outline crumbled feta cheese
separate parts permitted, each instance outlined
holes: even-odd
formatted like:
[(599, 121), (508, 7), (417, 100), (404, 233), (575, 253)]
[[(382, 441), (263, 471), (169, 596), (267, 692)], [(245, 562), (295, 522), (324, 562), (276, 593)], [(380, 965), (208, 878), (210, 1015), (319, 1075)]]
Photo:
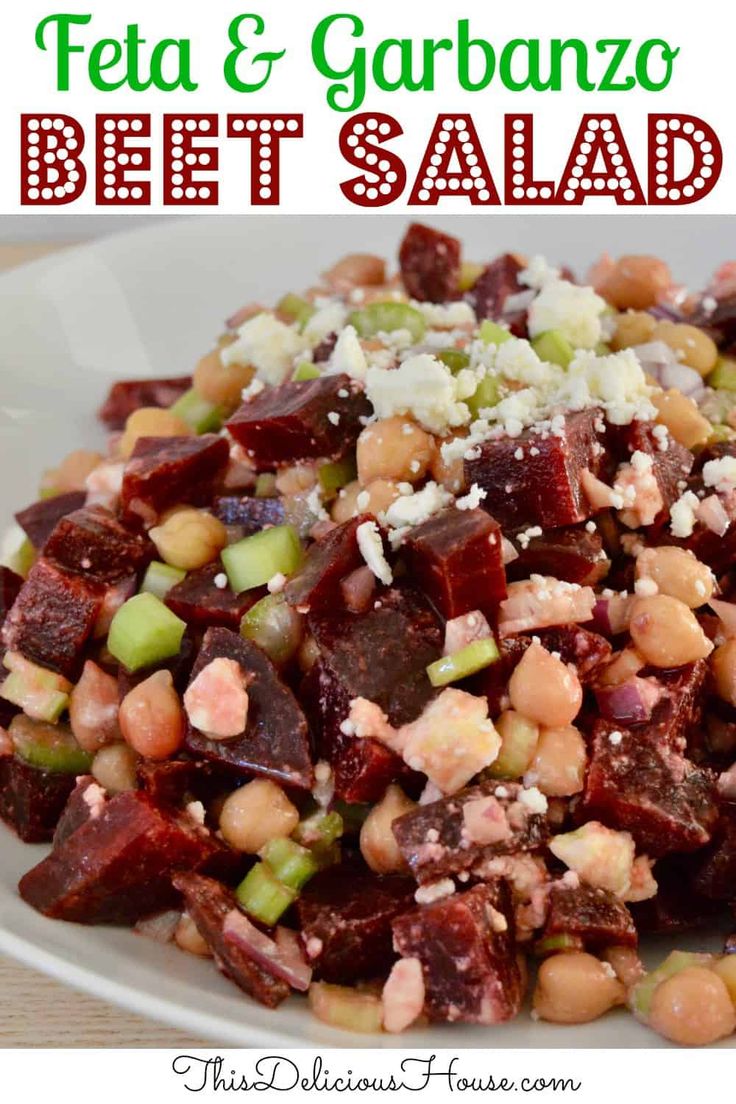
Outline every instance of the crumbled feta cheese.
[(334, 300), (321, 307), (307, 321), (303, 329), (303, 334), (312, 344), (317, 345), (332, 333), (342, 331), (347, 315), (347, 307), (339, 300)]
[(265, 385), (261, 379), (254, 377), (251, 381), (241, 392), (241, 400), (244, 402), (248, 402), (259, 394), (265, 389)]
[[(394, 530), (402, 532), (408, 527), (419, 525), (448, 505), (453, 501), (453, 496), (441, 486), (434, 482), (430, 481), (420, 490), (402, 494), (390, 504), (385, 513), (386, 522)], [(394, 538), (392, 533), (392, 544)]]
[(286, 584), (287, 578), (283, 573), (278, 572), (269, 579), (267, 583), (267, 590), (272, 594), (281, 592)]
[(340, 333), (336, 343), (327, 363), (326, 374), (346, 374), (352, 378), (361, 380), (365, 378), (368, 366), (365, 354), (353, 326), (348, 324)]
[[(423, 426), (433, 432), (442, 433), (451, 428), (466, 424), (470, 421), (470, 413), (466, 403), (461, 400), (474, 392), (477, 382), (474, 373), (463, 370), (454, 377), (447, 367), (430, 354), (423, 353), (408, 358), (396, 369), (386, 370), (370, 367), (366, 375), (366, 392), (378, 418), (384, 418), (399, 414), (410, 414)], [(472, 385), (468, 391), (468, 376), (472, 377)]]
[(228, 585), (228, 581), (227, 576), (224, 572), (218, 572), (214, 577), (213, 581), (215, 586), (219, 589), (226, 589)]
[(284, 323), (268, 312), (262, 312), (247, 320), (239, 329), (235, 342), (221, 349), (220, 355), (223, 365), (242, 364), (251, 364), (255, 369), (257, 377), (268, 384), (277, 385), (285, 381), (293, 366), (295, 358), (307, 348), (308, 344), (295, 326)]
[(700, 504), (696, 495), (692, 491), (687, 491), (670, 507), (670, 527), (674, 536), (683, 539), (687, 538), (693, 533), (696, 517), (696, 512)]
[(608, 304), (591, 287), (579, 286), (564, 280), (557, 279), (545, 282), (539, 294), (531, 304), (528, 314), (528, 328), (532, 337), (551, 330), (559, 331), (577, 349), (593, 349), (601, 339), (601, 326), (600, 317)]
[(538, 254), (533, 256), (529, 261), (526, 268), (519, 272), (517, 278), (519, 283), (539, 291), (547, 284), (558, 280), (561, 272), (549, 263), (544, 256)]
[(470, 304), (462, 300), (444, 304), (440, 304), (425, 302), (419, 302), (412, 304), (424, 315), (428, 328), (443, 330), (476, 326), (476, 315)]
[(454, 894), (455, 890), (455, 884), (451, 878), (447, 877), (434, 882), (418, 887), (415, 893), (415, 901), (419, 904), (429, 904)]
[(340, 420), (340, 416), (339, 412), (333, 411), (329, 411), (327, 414), (327, 418), (330, 423), (335, 426), (339, 425)]
[(520, 791), (518, 800), (533, 813), (540, 814), (545, 814), (548, 809), (548, 802), (546, 796), (535, 786), (531, 786)]
[(464, 496), (457, 499), (455, 504), (458, 510), (470, 510), (478, 508), (480, 504), (487, 496), (486, 490), (480, 487), (477, 483), (473, 483), (468, 493)]
[(382, 539), (376, 521), (368, 520), (359, 525), (356, 532), (358, 547), (365, 562), (376, 578), (385, 585), (391, 585), (393, 578), (392, 570), (385, 557)]
[(635, 850), (633, 838), (628, 832), (609, 829), (597, 821), (589, 821), (577, 830), (553, 837), (549, 845), (550, 851), (591, 886), (608, 890), (620, 896), (625, 895), (631, 884)]
[(703, 468), (703, 481), (706, 487), (714, 487), (720, 491), (726, 491), (733, 490), (736, 485), (736, 456), (724, 456), (718, 459), (706, 462)]

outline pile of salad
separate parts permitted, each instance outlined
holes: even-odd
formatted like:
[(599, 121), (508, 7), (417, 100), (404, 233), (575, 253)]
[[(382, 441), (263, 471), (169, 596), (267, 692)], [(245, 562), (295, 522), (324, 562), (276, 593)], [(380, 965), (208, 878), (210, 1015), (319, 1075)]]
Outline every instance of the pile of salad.
[[(25, 841), (52, 841), (51, 851), (19, 882), (22, 899), (46, 916), (84, 924), (118, 924), (207, 958), (250, 997), (270, 1008), (301, 992), (320, 1021), (358, 1032), (398, 1032), (425, 1021), (493, 1025), (516, 1017), (530, 993), (532, 1017), (556, 1023), (586, 1023), (621, 1005), (663, 1037), (687, 1045), (711, 1043), (736, 1031), (736, 677), (736, 264), (724, 265), (701, 294), (676, 286), (665, 262), (650, 256), (603, 257), (582, 283), (542, 258), (506, 254), (484, 264), (463, 260), (459, 240), (415, 223), (402, 240), (396, 276), (375, 255), (346, 256), (306, 292), (241, 308), (190, 377), (116, 382), (99, 413), (110, 433), (106, 454), (77, 450), (42, 477), (39, 500), (15, 516), (25, 538), (1, 572), (0, 815)], [(723, 931), (723, 953), (672, 953), (647, 973), (636, 951), (640, 935)]]

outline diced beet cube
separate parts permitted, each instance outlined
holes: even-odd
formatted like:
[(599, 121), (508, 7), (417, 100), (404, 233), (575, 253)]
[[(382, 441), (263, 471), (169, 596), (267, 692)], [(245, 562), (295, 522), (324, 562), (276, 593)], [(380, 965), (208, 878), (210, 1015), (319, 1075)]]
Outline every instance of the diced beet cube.
[(66, 803), (53, 835), (53, 843), (54, 847), (60, 846), (70, 835), (90, 819), (94, 807), (98, 812), (94, 815), (99, 815), (99, 810), (106, 799), (106, 794), (91, 775), (84, 775), (76, 778), (76, 783)]
[(243, 496), (220, 496), (214, 499), (213, 512), (225, 525), (241, 526), (244, 536), (251, 535), (267, 527), (284, 524), (286, 520), (283, 500), (279, 498), (262, 498), (249, 495)]
[(148, 793), (156, 804), (163, 804), (181, 808), (189, 802), (198, 800), (207, 804), (225, 791), (231, 792), (233, 787), (232, 773), (206, 761), (185, 759), (157, 761), (142, 759), (137, 762), (136, 773), (139, 786)]
[(107, 510), (98, 505), (77, 510), (60, 519), (46, 542), (43, 551), (45, 556), (69, 570), (105, 583), (114, 583), (127, 576), (137, 574), (152, 557), (156, 550), (147, 539), (127, 529)]
[(313, 350), (313, 363), (317, 364), (326, 363), (329, 359), (334, 349), (338, 339), (338, 333), (333, 331), (315, 346)]
[(124, 428), (128, 416), (140, 407), (169, 407), (192, 386), (192, 378), (187, 376), (168, 379), (153, 379), (122, 381), (117, 382), (112, 385), (105, 401), (98, 412), (98, 417), (111, 430), (120, 430)]
[(395, 946), (403, 957), (417, 957), (422, 965), (425, 988), (425, 1009), (431, 1021), (441, 1021), (492, 1024), (507, 1021), (518, 1013), (523, 997), (523, 983), (516, 955), (513, 915), (509, 887), (499, 879), (450, 896), (400, 917), (393, 924)]
[(396, 956), (392, 947), (391, 923), (395, 918), (413, 908), (415, 885), (411, 878), (395, 875), (381, 876), (356, 866), (339, 865), (327, 869), (316, 875), (303, 890), (296, 904), (299, 927), (309, 962), (319, 977), (329, 982), (344, 984), (385, 974)]
[(519, 337), (526, 337), (526, 310), (519, 311), (509, 316), (504, 313), (504, 305), (507, 298), (526, 289), (519, 283), (518, 277), (524, 266), (518, 258), (511, 254), (503, 254), (491, 262), (483, 271), (465, 297), (475, 311), (478, 319), (503, 320), (508, 323), (512, 333)]
[(611, 456), (620, 462), (628, 461), (635, 450), (651, 456), (653, 464), (652, 469), (665, 505), (653, 523), (655, 527), (661, 527), (669, 523), (669, 507), (682, 495), (681, 484), (689, 476), (694, 460), (693, 454), (669, 436), (666, 450), (662, 451), (654, 434), (654, 424), (635, 420), (625, 426), (607, 426), (607, 447)]
[(58, 522), (67, 515), (83, 507), (86, 499), (86, 493), (82, 491), (73, 491), (37, 501), (14, 515), (16, 520), (36, 550), (42, 549)]
[(228, 866), (233, 870), (233, 853), (215, 836), (185, 815), (178, 815), (155, 804), (146, 793), (136, 791), (120, 793), (106, 802), (96, 817), (91, 817), (21, 879), (18, 889), (24, 900), (46, 916), (83, 923), (133, 923), (142, 917), (174, 905), (178, 898), (170, 880), (177, 871), (208, 871)]
[(655, 897), (629, 905), (639, 934), (654, 934), (671, 935), (712, 925), (723, 907), (722, 903), (705, 898), (695, 890), (693, 883), (694, 872), (700, 859), (698, 853), (685, 855), (672, 854), (657, 862), (654, 872), (659, 889)]
[(226, 915), (238, 907), (234, 894), (225, 886), (209, 877), (190, 873), (179, 873), (174, 876), (174, 885), (183, 894), (187, 911), (193, 920), (199, 932), (212, 951), (216, 962), (221, 971), (251, 997), (270, 1008), (278, 1006), (291, 992), (288, 984), (268, 971), (259, 963), (247, 955), (244, 949), (233, 941), (225, 939), (223, 931)]
[(453, 508), (438, 514), (411, 530), (404, 545), (404, 551), (411, 579), (432, 601), (444, 618), (451, 619), (475, 609), (494, 616), (499, 604), (507, 595), (500, 526), (489, 514), (480, 509), (458, 510)]
[(222, 567), (218, 562), (188, 573), (184, 579), (169, 590), (164, 600), (166, 605), (179, 617), (191, 625), (210, 626), (221, 626), (238, 629), (243, 616), (265, 592), (258, 590), (235, 594), (230, 587), (220, 588), (214, 582), (215, 578), (222, 573)]
[(52, 839), (58, 821), (76, 781), (73, 774), (46, 771), (31, 766), (14, 756), (2, 756), (0, 760), (0, 816), (17, 834), (22, 841), (30, 843), (46, 842)]
[(415, 719), (434, 694), (425, 668), (442, 654), (443, 630), (438, 617), (418, 590), (394, 588), (383, 593), (375, 606), (359, 614), (337, 609), (309, 615), (309, 626), (320, 651), (320, 659), (305, 681), (303, 698), (315, 732), (319, 734), (320, 750), (334, 768), (337, 795), (348, 801), (379, 801), (386, 785), (405, 771), (403, 761), (376, 740), (343, 734), (340, 725), (347, 718), (352, 698), (364, 697), (378, 704), (395, 727)]
[(360, 515), (334, 528), (321, 540), (311, 544), (301, 569), (288, 581), (284, 591), (288, 602), (302, 612), (315, 611), (340, 604), (340, 581), (364, 563), (357, 541), (357, 529), (363, 522), (372, 520), (372, 515)]
[(593, 729), (592, 754), (579, 813), (585, 819), (597, 818), (609, 826), (630, 832), (641, 849), (649, 855), (659, 856), (678, 851), (693, 851), (709, 842), (718, 817), (714, 777), (708, 770), (697, 768), (674, 749), (657, 728), (616, 729), (614, 725), (602, 720), (596, 722)]
[(185, 745), (190, 753), (230, 768), (242, 774), (254, 774), (272, 778), (281, 783), (301, 789), (311, 789), (313, 777), (307, 721), (299, 703), (266, 655), (252, 642), (225, 628), (210, 628), (205, 634), (202, 646), (192, 671), (192, 680), (214, 659), (222, 657), (236, 661), (248, 679), (248, 711), (246, 728), (243, 734), (227, 740), (211, 740), (189, 726)]
[(648, 668), (641, 673), (656, 677), (661, 689), (661, 696), (654, 709), (652, 717), (652, 725), (657, 727), (664, 737), (675, 750), (684, 751), (692, 731), (699, 729), (703, 710), (703, 690), (709, 667), (704, 659), (680, 668), (665, 671)]
[(67, 571), (43, 557), (34, 564), (8, 615), (2, 632), (3, 642), (9, 650), (18, 651), (34, 662), (57, 671), (73, 681), (81, 662), (83, 648), (90, 636), (102, 606), (103, 592), (101, 585)]
[(272, 469), (276, 466), (311, 459), (341, 457), (353, 447), (362, 428), (360, 418), (369, 415), (372, 409), (364, 394), (346, 374), (319, 377), (311, 380), (287, 382), (277, 387), (265, 389), (240, 407), (227, 424), (227, 428), (259, 471)]
[(710, 899), (730, 901), (734, 900), (736, 881), (736, 803), (724, 802), (721, 808), (719, 821), (715, 831), (713, 843), (704, 856), (693, 881), (695, 891)]
[(539, 526), (544, 529), (578, 524), (590, 514), (590, 508), (581, 487), (581, 473), (586, 469), (596, 472), (600, 465), (599, 445), (595, 426), (600, 414), (593, 409), (565, 415), (564, 426), (558, 434), (527, 430), (517, 437), (492, 439), (476, 447), (477, 457), (464, 462), (467, 484), (476, 483), (487, 492), (481, 506), (505, 527)]
[[(518, 799), (524, 789), (517, 783), (490, 780), (462, 790), (454, 795), (416, 808), (392, 821), (392, 831), (404, 859), (419, 883), (430, 882), (468, 869), (483, 860), (499, 855), (533, 851), (543, 846), (549, 837), (549, 826), (545, 815), (534, 812)], [(477, 842), (468, 827), (469, 810), (481, 809), (480, 802), (501, 808), (505, 820), (504, 831), (495, 842)]]
[(23, 584), (23, 578), (9, 568), (4, 566), (0, 566), (0, 629), (4, 623), (7, 615), (18, 595)]
[(408, 229), (401, 243), (399, 251), (399, 261), (401, 276), (407, 293), (417, 301), (444, 302), (457, 296), (460, 272), (461, 246), (459, 239), (418, 223), (412, 223)]
[(519, 554), (518, 558), (509, 563), (506, 568), (507, 577), (511, 581), (526, 579), (535, 574), (550, 576), (567, 582), (593, 586), (605, 576), (610, 566), (603, 548), (603, 541), (599, 531), (589, 532), (581, 526), (546, 530), (542, 535), (533, 537), (516, 546)]
[(553, 884), (550, 894), (546, 925), (543, 934), (544, 939), (563, 934), (579, 938), (585, 947), (595, 950), (614, 945), (637, 946), (637, 933), (631, 914), (625, 904), (613, 894), (608, 891), (581, 884), (573, 888), (558, 882)]
[(121, 507), (124, 517), (134, 521), (155, 522), (159, 514), (174, 506), (185, 503), (201, 504), (209, 501), (213, 483), (224, 470), (229, 460), (229, 447), (225, 438), (214, 434), (206, 434), (196, 437), (140, 438), (125, 468), (121, 496)]

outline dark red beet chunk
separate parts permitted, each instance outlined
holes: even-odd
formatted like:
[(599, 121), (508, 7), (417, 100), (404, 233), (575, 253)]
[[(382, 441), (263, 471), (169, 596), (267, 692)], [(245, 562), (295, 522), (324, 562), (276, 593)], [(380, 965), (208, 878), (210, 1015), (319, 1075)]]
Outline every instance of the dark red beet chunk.
[(630, 904), (630, 908), (639, 933), (670, 935), (712, 925), (723, 905), (707, 899), (695, 891), (693, 884), (693, 869), (700, 859), (697, 853), (693, 855), (668, 855), (656, 864), (655, 872), (658, 888), (656, 896), (642, 902)]
[(234, 854), (213, 835), (185, 816), (179, 816), (156, 805), (147, 794), (137, 791), (121, 793), (107, 801), (98, 815), (84, 823), (20, 880), (19, 891), (24, 900), (46, 916), (88, 924), (105, 923), (131, 924), (142, 917), (174, 905), (178, 897), (170, 881), (175, 872), (233, 868)]
[(676, 669), (664, 671), (646, 667), (642, 674), (656, 677), (661, 689), (662, 696), (653, 711), (652, 722), (675, 750), (685, 751), (691, 732), (700, 728), (703, 708), (703, 689), (709, 666), (704, 659)]
[(184, 503), (201, 504), (209, 501), (213, 483), (225, 468), (229, 458), (229, 448), (226, 439), (212, 433), (195, 437), (146, 438), (139, 439), (125, 468), (121, 496), (121, 508), (124, 516), (134, 521), (152, 522), (168, 508)]
[(192, 378), (187, 376), (168, 379), (119, 381), (113, 384), (104, 403), (98, 412), (98, 417), (111, 430), (122, 430), (129, 415), (141, 407), (169, 407), (192, 386)]
[(42, 558), (32, 567), (6, 620), (2, 633), (3, 641), (8, 649), (21, 652), (25, 657), (41, 665), (57, 671), (73, 681), (81, 662), (83, 649), (91, 633), (101, 608), (103, 592), (99, 584), (82, 578)]
[(86, 493), (82, 491), (73, 491), (37, 501), (23, 510), (15, 514), (15, 518), (36, 550), (41, 550), (59, 521), (67, 515), (83, 507), (86, 499)]
[(265, 654), (256, 645), (225, 628), (210, 628), (206, 633), (192, 672), (192, 681), (214, 658), (223, 657), (235, 660), (250, 679), (248, 686), (249, 704), (246, 731), (233, 739), (213, 741), (190, 727), (186, 739), (187, 750), (192, 754), (220, 764), (243, 774), (254, 774), (272, 778), (284, 784), (301, 789), (311, 789), (313, 779), (307, 722), (299, 703)]
[[(642, 851), (654, 857), (677, 851), (693, 851), (709, 842), (718, 817), (713, 774), (696, 767), (671, 747), (667, 738), (656, 727), (618, 730), (609, 722), (597, 721), (593, 729), (592, 754), (583, 797), (579, 809), (583, 819), (596, 818), (614, 828), (630, 831)], [(609, 736), (615, 731), (621, 731), (621, 741), (612, 743)]]
[(243, 530), (243, 536), (251, 535), (267, 527), (284, 524), (286, 517), (282, 498), (261, 498), (253, 496), (221, 496), (214, 499), (213, 512), (225, 525), (240, 526)]
[(23, 584), (23, 578), (14, 572), (9, 568), (4, 566), (0, 566), (0, 629), (4, 623), (7, 615), (18, 595)]
[(92, 785), (97, 788), (93, 793), (95, 800), (93, 804), (97, 805), (107, 799), (105, 791), (101, 789), (91, 775), (86, 775), (76, 778), (76, 784), (67, 801), (53, 834), (53, 847), (60, 846), (75, 831), (90, 819), (93, 802), (85, 799), (85, 795)]
[(398, 918), (393, 925), (395, 945), (402, 957), (417, 957), (422, 965), (425, 988), (425, 1010), (430, 1020), (490, 1024), (507, 1021), (518, 1013), (523, 997), (523, 984), (516, 955), (513, 914), (508, 886), (504, 881), (494, 881), (448, 897)]
[(517, 277), (524, 267), (514, 255), (504, 254), (495, 259), (483, 271), (465, 297), (475, 311), (478, 319), (505, 320), (509, 325), (512, 333), (520, 337), (526, 337), (526, 311), (520, 311), (511, 316), (504, 315), (504, 305), (507, 297), (524, 290)]
[(46, 842), (51, 840), (58, 821), (76, 781), (73, 774), (45, 771), (30, 766), (15, 756), (2, 756), (0, 760), (0, 817), (14, 830), (21, 840), (28, 843)]
[[(265, 389), (240, 407), (226, 425), (235, 440), (240, 444), (259, 471), (272, 469), (276, 466), (311, 459), (341, 457), (353, 447), (362, 428), (359, 418), (369, 415), (372, 409), (364, 394), (347, 375), (339, 374), (310, 380), (284, 383), (278, 387)], [(329, 418), (330, 413), (339, 416), (336, 424)]]
[(704, 857), (693, 883), (695, 890), (707, 898), (719, 900), (732, 901), (736, 894), (736, 803), (724, 802), (721, 808), (720, 817), (712, 846)]
[(360, 515), (334, 528), (321, 540), (311, 545), (301, 569), (289, 580), (284, 591), (288, 602), (302, 612), (316, 611), (341, 604), (340, 580), (364, 563), (357, 541), (357, 529), (363, 522), (373, 520), (371, 515)]
[(315, 731), (320, 734), (321, 752), (333, 766), (337, 795), (347, 801), (379, 801), (387, 784), (406, 770), (401, 760), (376, 740), (345, 735), (339, 728), (348, 715), (352, 698), (362, 696), (380, 705), (394, 726), (414, 720), (434, 694), (425, 667), (440, 656), (444, 634), (439, 620), (424, 597), (416, 590), (394, 588), (382, 594), (379, 606), (358, 614), (335, 610), (309, 616), (309, 626), (320, 649), (320, 658), (305, 682), (303, 699)]
[(515, 544), (519, 553), (518, 558), (509, 563), (506, 568), (507, 577), (511, 581), (526, 579), (533, 574), (548, 575), (567, 582), (594, 586), (607, 574), (610, 564), (603, 549), (603, 540), (597, 530), (591, 533), (582, 526), (547, 530), (540, 536), (530, 538), (526, 546)]
[(60, 519), (44, 546), (44, 556), (69, 570), (105, 583), (114, 583), (127, 576), (139, 573), (156, 551), (147, 539), (127, 529), (107, 510), (98, 505), (77, 510)]
[(400, 245), (399, 262), (402, 279), (406, 290), (411, 297), (419, 301), (442, 302), (457, 297), (461, 259), (461, 245), (458, 239), (418, 223), (412, 223), (408, 229)]
[(191, 625), (210, 626), (222, 626), (238, 630), (243, 616), (265, 592), (258, 590), (235, 594), (229, 587), (221, 588), (216, 586), (213, 579), (223, 571), (218, 562), (187, 574), (186, 578), (169, 590), (165, 598), (165, 604), (179, 617)]
[(286, 982), (270, 973), (262, 966), (247, 955), (241, 946), (224, 937), (223, 930), (225, 919), (229, 912), (238, 907), (234, 894), (225, 886), (209, 877), (188, 873), (175, 874), (173, 881), (176, 888), (183, 894), (187, 911), (192, 918), (199, 932), (214, 954), (217, 964), (224, 974), (250, 996), (269, 1008), (277, 1007), (289, 994), (290, 990)]
[[(580, 483), (581, 472), (587, 468), (595, 473), (600, 465), (595, 424), (600, 414), (593, 409), (566, 415), (564, 428), (559, 435), (550, 434), (544, 437), (538, 432), (526, 430), (518, 437), (489, 440), (477, 447), (477, 459), (465, 460), (465, 475), (468, 485), (476, 483), (487, 492), (481, 506), (506, 528), (521, 528), (525, 526), (539, 526), (544, 529), (577, 524), (589, 515), (590, 509)], [(516, 459), (520, 448), (523, 454), (522, 459)]]
[[(310, 963), (319, 977), (327, 981), (342, 984), (385, 975), (396, 956), (392, 947), (391, 923), (395, 918), (413, 908), (415, 886), (411, 878), (393, 875), (381, 876), (358, 867), (339, 865), (319, 873), (306, 886), (296, 904), (300, 930)], [(318, 940), (311, 949), (320, 948), (310, 955), (310, 940)]]
[(636, 946), (638, 939), (632, 916), (625, 904), (611, 892), (581, 884), (575, 888), (568, 887), (561, 883), (554, 883), (549, 896), (549, 906), (543, 938), (564, 934), (579, 938), (585, 947), (594, 950), (614, 945)]
[[(491, 780), (462, 790), (454, 795), (419, 807), (393, 821), (392, 830), (404, 859), (419, 883), (428, 882), (466, 870), (483, 860), (499, 855), (531, 851), (543, 846), (549, 837), (549, 827), (545, 816), (532, 812), (517, 800), (522, 788), (519, 784)], [(508, 836), (500, 841), (488, 844), (477, 843), (469, 836), (465, 825), (464, 808), (473, 802), (493, 796), (507, 813), (513, 805), (514, 809)]]
[(497, 522), (482, 509), (459, 510), (453, 509), (439, 513), (411, 531), (403, 547), (411, 579), (431, 600), (444, 618), (451, 619), (475, 609), (494, 615), (500, 602), (507, 596), (506, 578), (502, 555), (501, 529)]
[(652, 457), (654, 474), (665, 506), (653, 523), (655, 527), (661, 527), (669, 524), (669, 507), (682, 495), (681, 484), (688, 477), (693, 465), (694, 457), (690, 451), (669, 436), (667, 451), (661, 451), (653, 431), (653, 424), (635, 420), (626, 426), (607, 426), (607, 443), (612, 456), (622, 462), (629, 460), (634, 451), (640, 451)]

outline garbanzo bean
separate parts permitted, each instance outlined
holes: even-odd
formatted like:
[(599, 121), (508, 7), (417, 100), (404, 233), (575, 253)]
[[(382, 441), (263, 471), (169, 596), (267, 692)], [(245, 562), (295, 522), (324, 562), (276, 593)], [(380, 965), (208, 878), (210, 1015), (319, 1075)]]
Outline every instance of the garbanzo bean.
[(158, 437), (191, 436), (193, 432), (190, 426), (180, 418), (166, 409), (151, 407), (143, 407), (130, 414), (127, 420), (124, 432), (119, 443), (119, 451), (121, 456), (126, 459), (130, 457), (139, 438), (144, 437)]
[(561, 728), (541, 728), (536, 751), (528, 770), (526, 777), (546, 795), (554, 797), (566, 797), (582, 791), (587, 758), (585, 741), (580, 733), (574, 726), (569, 725)]
[(167, 670), (160, 670), (155, 672), (127, 693), (120, 705), (118, 720), (124, 739), (139, 755), (158, 760), (168, 758), (176, 752), (183, 742), (186, 724), (184, 712), (178, 695), (174, 687), (171, 673)]
[(619, 315), (616, 320), (616, 327), (610, 343), (612, 349), (616, 351), (633, 346), (650, 342), (657, 320), (650, 314), (644, 311), (636, 311), (630, 310)]
[(636, 558), (636, 579), (651, 579), (657, 586), (659, 592), (678, 599), (692, 609), (698, 608), (707, 602), (713, 594), (714, 581), (710, 569), (702, 563), (688, 550), (672, 546), (663, 546), (658, 548), (646, 549)]
[(222, 344), (201, 358), (194, 369), (193, 378), (194, 388), (202, 398), (211, 403), (233, 411), (240, 403), (242, 390), (253, 380), (254, 369), (251, 365), (234, 363), (227, 365), (223, 364), (221, 357)]
[(533, 1001), (534, 1010), (541, 1019), (556, 1023), (579, 1024), (595, 1020), (616, 1005), (623, 1003), (625, 996), (624, 988), (611, 967), (589, 954), (581, 952), (569, 952), (550, 956), (540, 965)]
[(638, 598), (631, 609), (630, 632), (637, 650), (649, 663), (656, 667), (667, 668), (680, 666), (708, 656), (714, 647), (704, 633), (692, 611), (679, 599), (663, 594)]
[(433, 457), (435, 449), (433, 437), (407, 418), (398, 416), (382, 419), (366, 427), (360, 434), (357, 444), (357, 463), (359, 483), (364, 487), (378, 479), (398, 481), (417, 482), (425, 476)]
[(711, 664), (717, 693), (720, 698), (732, 705), (736, 706), (736, 637), (719, 646), (714, 652), (711, 658)]
[(87, 659), (79, 680), (71, 692), (69, 704), (69, 715), (72, 731), (77, 741), (86, 751), (94, 753), (106, 744), (110, 744), (121, 739), (118, 723), (119, 696), (117, 679), (105, 672), (92, 661)]
[(647, 1023), (652, 1029), (666, 1038), (681, 1045), (695, 1046), (708, 1044), (732, 1034), (736, 1027), (736, 1012), (725, 983), (714, 971), (704, 967), (687, 967), (661, 983), (654, 989)]
[(365, 487), (361, 487), (359, 482), (355, 481), (344, 488), (338, 493), (332, 508), (332, 520), (340, 524), (359, 513), (366, 512), (376, 515), (383, 513), (400, 494), (398, 487), (393, 481), (385, 479), (376, 479)]
[(136, 755), (132, 748), (122, 742), (101, 748), (96, 754), (92, 763), (91, 772), (96, 781), (106, 790), (112, 793), (122, 792), (136, 789)]
[(653, 393), (651, 401), (658, 411), (656, 422), (666, 426), (670, 434), (677, 443), (691, 449), (703, 444), (708, 440), (712, 432), (712, 425), (701, 413), (693, 400), (676, 389)]
[(174, 934), (174, 941), (182, 950), (200, 957), (212, 957), (212, 952), (209, 946), (203, 938), (191, 917), (185, 912), (176, 927)]
[(74, 450), (62, 461), (57, 468), (46, 471), (41, 482), (41, 490), (57, 494), (84, 490), (86, 486), (86, 477), (105, 459), (100, 453), (87, 450)]
[(646, 255), (624, 255), (616, 262), (597, 289), (608, 302), (619, 310), (631, 309), (641, 311), (655, 305), (663, 292), (671, 286), (672, 281), (669, 269), (665, 262), (658, 258)]
[(235, 791), (227, 797), (220, 812), (219, 825), (223, 838), (234, 848), (245, 853), (256, 854), (271, 839), (290, 836), (299, 823), (299, 812), (277, 784), (267, 779), (255, 779)]
[(361, 853), (367, 864), (375, 873), (384, 874), (395, 873), (405, 869), (405, 863), (391, 829), (392, 821), (415, 808), (415, 803), (408, 798), (398, 785), (390, 785), (379, 803), (373, 807), (362, 826), (360, 834), (360, 847)]
[(546, 651), (540, 644), (532, 643), (527, 649), (512, 675), (509, 684), (509, 695), (512, 708), (535, 722), (554, 728), (567, 726), (575, 719), (582, 703), (582, 688), (577, 675), (558, 658)]
[(736, 955), (730, 954), (717, 960), (711, 968), (721, 979), (724, 983), (734, 1004), (736, 1004)]
[(668, 345), (676, 354), (680, 362), (694, 369), (703, 377), (707, 376), (715, 365), (718, 357), (718, 349), (712, 338), (702, 330), (692, 325), (664, 320), (657, 323), (651, 336), (651, 340), (661, 341)]
[(163, 561), (172, 566), (187, 571), (201, 567), (213, 561), (228, 542), (227, 530), (221, 521), (205, 511), (189, 507), (180, 507), (168, 512), (162, 519), (160, 524), (148, 532)]

